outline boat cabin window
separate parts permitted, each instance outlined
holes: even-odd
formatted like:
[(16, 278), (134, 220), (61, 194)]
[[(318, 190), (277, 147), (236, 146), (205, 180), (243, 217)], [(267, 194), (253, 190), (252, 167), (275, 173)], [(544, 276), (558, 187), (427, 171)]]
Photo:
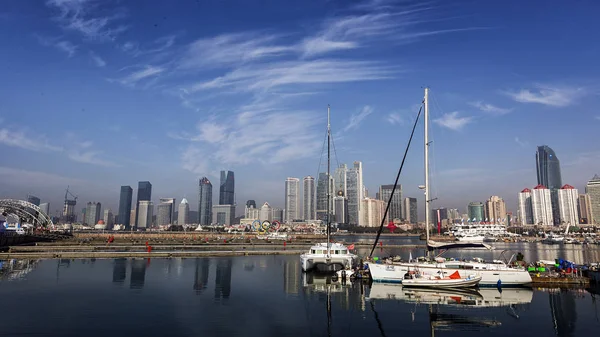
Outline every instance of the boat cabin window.
[(317, 252), (313, 249), (311, 249), (311, 254), (315, 254)]

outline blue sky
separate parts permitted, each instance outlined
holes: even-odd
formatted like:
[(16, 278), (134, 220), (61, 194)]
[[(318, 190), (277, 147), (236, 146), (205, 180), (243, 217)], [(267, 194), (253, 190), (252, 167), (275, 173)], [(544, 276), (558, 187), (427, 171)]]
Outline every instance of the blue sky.
[[(600, 171), (600, 151), (594, 136), (600, 126), (599, 68), (600, 46), (597, 42), (599, 4), (594, 1), (569, 2), (561, 1), (361, 1), (154, 1), (150, 2), (77, 0), (25, 1), (10, 0), (0, 3), (0, 149), (4, 155), (0, 170), (0, 195), (23, 198), (28, 192), (52, 203), (52, 211), (59, 209), (67, 184), (79, 197), (79, 202), (99, 201), (115, 210), (121, 184), (137, 188), (137, 181), (148, 180), (153, 184), (153, 198), (186, 196), (196, 209), (198, 177), (207, 176), (218, 186), (218, 170), (234, 170), (238, 204), (250, 198), (282, 207), (285, 177), (317, 175), (324, 134), (327, 103), (331, 105), (337, 157), (333, 164), (363, 160), (365, 183), (373, 197), (379, 184), (392, 184), (426, 85), (431, 87), (432, 184), (436, 205), (463, 209), (469, 201), (484, 200), (494, 194), (506, 199), (509, 210), (515, 211), (516, 195), (522, 188), (535, 186), (535, 146), (546, 144), (554, 149), (562, 163), (563, 181), (582, 190), (587, 180)], [(403, 174), (404, 196), (423, 197), (416, 187), (422, 183), (422, 129), (420, 125)]]

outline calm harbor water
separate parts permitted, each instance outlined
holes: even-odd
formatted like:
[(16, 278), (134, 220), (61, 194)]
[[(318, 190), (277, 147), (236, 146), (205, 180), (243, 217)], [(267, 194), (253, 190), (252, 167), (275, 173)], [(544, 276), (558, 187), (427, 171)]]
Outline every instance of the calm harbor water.
[(1, 336), (322, 336), (398, 336), (402, 334), (449, 336), (479, 336), (483, 333), (498, 336), (552, 336), (595, 336), (600, 328), (598, 290), (569, 290), (507, 289), (500, 292), (495, 289), (481, 289), (477, 292), (411, 292), (397, 285), (350, 283), (343, 285), (322, 277), (309, 277), (301, 272), (298, 256), (248, 256), (237, 257), (185, 259), (138, 259), (3, 261), (0, 288), (3, 307)]

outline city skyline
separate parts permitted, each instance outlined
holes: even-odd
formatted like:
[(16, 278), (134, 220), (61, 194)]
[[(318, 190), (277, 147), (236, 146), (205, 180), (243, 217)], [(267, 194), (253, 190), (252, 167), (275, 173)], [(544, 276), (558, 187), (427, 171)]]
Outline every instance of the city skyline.
[[(600, 71), (595, 67), (599, 46), (590, 42), (600, 25), (593, 16), (594, 9), (559, 3), (546, 9), (542, 1), (525, 2), (516, 11), (502, 3), (458, 3), (450, 9), (440, 4), (427, 5), (414, 1), (308, 2), (292, 6), (277, 3), (266, 8), (251, 1), (234, 3), (241, 12), (250, 13), (254, 20), (241, 20), (223, 7), (192, 2), (169, 6), (157, 3), (142, 12), (138, 3), (53, 0), (36, 2), (9, 1), (0, 14), (0, 27), (16, 33), (3, 35), (2, 71), (0, 148), (9, 160), (0, 166), (0, 195), (24, 200), (29, 193), (50, 204), (51, 215), (61, 209), (66, 186), (79, 196), (76, 212), (94, 199), (116, 211), (120, 188), (143, 180), (152, 181), (154, 206), (161, 197), (187, 198), (194, 209), (198, 205), (197, 180), (203, 176), (217, 182), (221, 169), (236, 171), (236, 198), (239, 204), (251, 198), (284, 209), (282, 183), (286, 177), (317, 176), (326, 169), (318, 166), (327, 107), (330, 103), (336, 162), (364, 162), (364, 185), (371, 192), (393, 182), (425, 85), (431, 86), (432, 184), (433, 207), (464, 208), (470, 201), (485, 201), (492, 195), (503, 197), (509, 210), (516, 211), (518, 190), (535, 187), (536, 169), (532, 162), (536, 145), (548, 144), (561, 159), (562, 180), (580, 191), (600, 169), (600, 155), (592, 142), (559, 130), (576, 130), (581, 134), (593, 134), (600, 124), (600, 117), (592, 107), (600, 101), (596, 84)], [(400, 180), (404, 196), (415, 197), (422, 205), (422, 130), (418, 128)], [(72, 23), (81, 19), (96, 25), (90, 29)], [(569, 36), (558, 44), (546, 36)], [(530, 19), (542, 6), (543, 15)]]

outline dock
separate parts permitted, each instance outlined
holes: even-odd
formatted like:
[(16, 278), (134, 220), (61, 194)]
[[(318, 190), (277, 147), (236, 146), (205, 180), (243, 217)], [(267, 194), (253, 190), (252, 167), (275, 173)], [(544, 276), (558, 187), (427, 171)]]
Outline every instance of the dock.
[(590, 279), (586, 277), (580, 276), (557, 276), (541, 275), (539, 276), (535, 275), (531, 275), (532, 281), (532, 286), (588, 286), (590, 283)]

